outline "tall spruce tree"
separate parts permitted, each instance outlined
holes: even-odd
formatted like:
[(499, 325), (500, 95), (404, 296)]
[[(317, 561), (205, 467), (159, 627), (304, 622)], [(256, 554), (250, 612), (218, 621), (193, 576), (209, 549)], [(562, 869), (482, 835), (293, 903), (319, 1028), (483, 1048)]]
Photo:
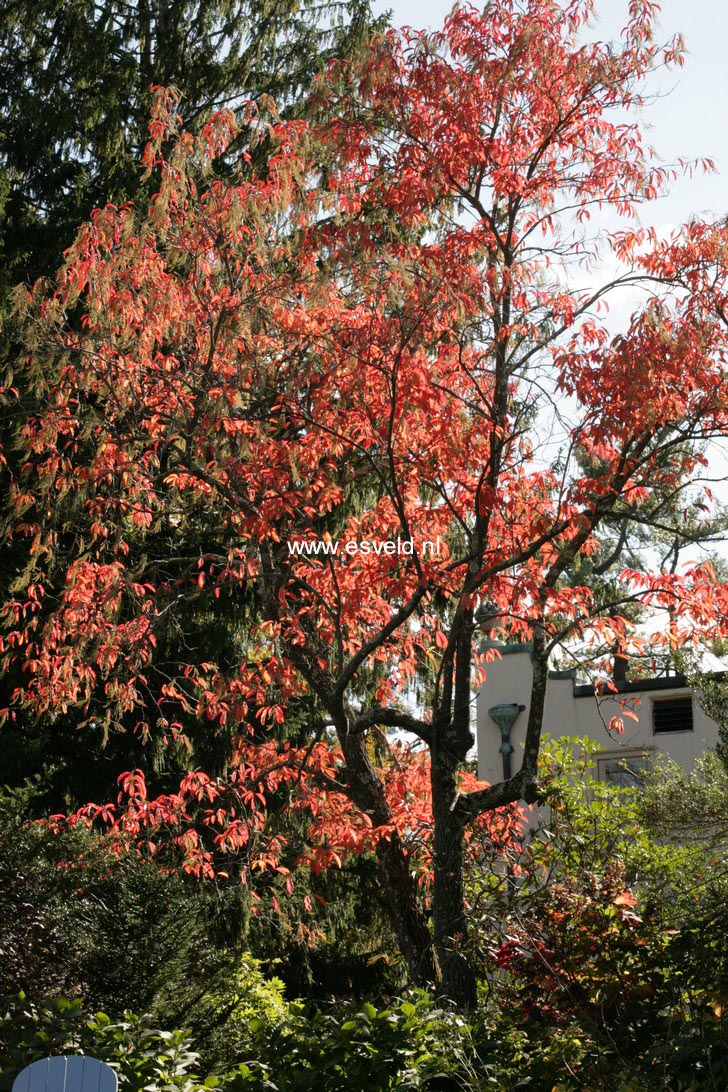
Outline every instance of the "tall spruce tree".
[[(353, 54), (377, 26), (367, 0), (143, 0), (11, 0), (0, 10), (0, 445), (0, 493), (5, 496), (23, 475), (16, 439), (26, 422), (43, 409), (39, 393), (48, 377), (30, 375), (17, 365), (20, 352), (11, 315), (14, 286), (54, 274), (78, 229), (95, 207), (131, 200), (143, 206), (148, 197), (139, 162), (148, 136), (153, 85), (176, 87), (183, 124), (192, 131), (220, 107), (242, 112), (246, 104), (269, 95), (283, 114), (305, 113), (312, 81), (329, 59)], [(108, 738), (104, 724), (93, 722), (79, 734), (76, 717), (60, 715), (53, 723), (11, 724), (3, 730), (3, 781), (15, 782), (43, 767), (52, 771), (46, 806), (58, 808), (93, 794), (107, 795), (119, 770), (144, 765), (158, 783), (191, 758), (181, 749), (151, 751), (132, 731)], [(236, 629), (255, 604), (230, 602), (229, 624), (221, 625), (219, 610), (214, 625), (204, 601), (173, 615), (152, 669), (164, 673), (166, 657), (178, 642), (199, 650), (200, 658), (228, 663), (236, 657)], [(207, 547), (205, 526), (190, 511), (170, 542), (159, 544), (181, 576)], [(4, 535), (0, 550), (0, 604), (7, 602), (9, 593), (31, 564), (21, 535)], [(206, 736), (194, 758), (214, 768), (228, 751), (227, 742)], [(60, 557), (85, 533), (71, 511), (65, 517), (66, 532), (59, 537)], [(0, 707), (6, 706), (18, 679), (12, 672), (3, 678)], [(4, 531), (17, 521), (17, 514), (4, 513)]]
[(5, 295), (15, 283), (54, 273), (64, 251), (94, 207), (133, 197), (139, 186), (139, 160), (148, 134), (152, 85), (175, 86), (180, 93), (180, 109), (185, 125), (192, 129), (218, 107), (239, 107), (244, 100), (270, 94), (282, 110), (302, 110), (311, 80), (330, 57), (350, 53), (373, 28), (368, 0), (263, 0), (242, 3), (235, 0), (10, 0), (0, 13), (0, 238), (3, 262), (0, 284)]

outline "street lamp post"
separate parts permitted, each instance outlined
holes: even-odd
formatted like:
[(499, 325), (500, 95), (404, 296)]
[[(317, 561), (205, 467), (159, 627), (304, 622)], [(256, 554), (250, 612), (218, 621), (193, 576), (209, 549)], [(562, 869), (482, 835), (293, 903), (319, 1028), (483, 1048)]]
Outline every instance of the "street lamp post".
[(501, 744), (500, 751), (503, 757), (503, 776), (507, 781), (511, 776), (511, 755), (514, 749), (510, 741), (510, 734), (517, 717), (525, 709), (525, 705), (514, 703), (504, 703), (491, 706), (488, 711), (491, 718), (500, 729), (501, 737)]

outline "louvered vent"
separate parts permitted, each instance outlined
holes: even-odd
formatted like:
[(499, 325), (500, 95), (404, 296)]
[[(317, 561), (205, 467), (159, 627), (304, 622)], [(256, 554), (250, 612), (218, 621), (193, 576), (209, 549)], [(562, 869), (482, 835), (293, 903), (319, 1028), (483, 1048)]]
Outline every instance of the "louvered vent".
[(653, 730), (655, 734), (693, 730), (693, 709), (691, 696), (653, 701)]

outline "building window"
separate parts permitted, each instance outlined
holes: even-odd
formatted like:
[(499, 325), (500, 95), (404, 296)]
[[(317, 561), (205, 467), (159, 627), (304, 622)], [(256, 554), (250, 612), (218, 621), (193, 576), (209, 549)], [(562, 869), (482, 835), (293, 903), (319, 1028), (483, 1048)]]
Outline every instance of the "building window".
[(688, 696), (657, 700), (653, 700), (652, 711), (653, 733), (658, 734), (689, 731), (693, 731), (693, 709), (692, 696)]
[(651, 762), (651, 750), (623, 750), (596, 754), (596, 770), (598, 779), (602, 780), (622, 788), (642, 788), (644, 781), (644, 775)]

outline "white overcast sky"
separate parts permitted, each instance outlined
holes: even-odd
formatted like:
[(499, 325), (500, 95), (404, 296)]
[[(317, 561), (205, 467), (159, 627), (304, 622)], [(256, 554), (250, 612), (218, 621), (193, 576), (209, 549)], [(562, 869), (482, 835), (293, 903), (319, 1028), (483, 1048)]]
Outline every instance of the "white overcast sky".
[[(661, 74), (651, 89), (664, 96), (644, 109), (643, 117), (650, 127), (650, 140), (662, 161), (672, 163), (679, 157), (693, 159), (707, 156), (714, 160), (719, 173), (712, 176), (696, 175), (673, 184), (671, 195), (645, 207), (641, 219), (657, 227), (679, 224), (694, 214), (728, 214), (728, 52), (728, 3), (724, 0), (663, 0), (660, 20), (663, 40), (678, 32), (684, 37), (688, 52), (684, 68)], [(447, 0), (374, 0), (375, 11), (391, 11), (394, 25), (439, 28), (453, 4)], [(627, 18), (628, 0), (596, 0), (597, 22), (591, 36), (608, 39), (616, 37)]]

